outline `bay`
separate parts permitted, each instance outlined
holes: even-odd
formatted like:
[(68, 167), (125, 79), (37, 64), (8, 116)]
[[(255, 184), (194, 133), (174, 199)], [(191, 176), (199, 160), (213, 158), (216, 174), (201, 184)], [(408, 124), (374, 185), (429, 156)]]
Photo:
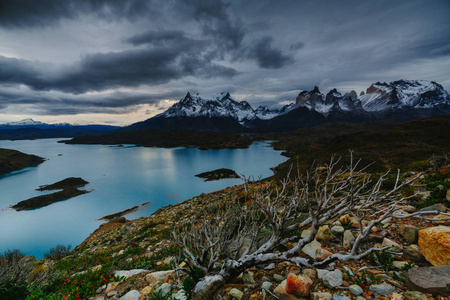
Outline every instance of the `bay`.
[[(270, 168), (274, 167), (286, 160), (279, 151), (274, 151), (266, 142), (256, 142), (247, 149), (198, 150), (197, 148), (151, 148), (126, 145), (122, 147), (98, 145), (67, 145), (56, 142), (62, 139), (43, 139), (19, 141), (0, 141), (0, 147), (18, 150), (25, 153), (37, 155), (47, 160), (41, 165), (0, 176), (0, 253), (8, 249), (19, 249), (25, 253), (41, 258), (45, 252), (58, 244), (77, 246), (103, 222), (98, 218), (147, 202), (151, 202), (138, 211), (127, 215), (128, 220), (150, 215), (160, 207), (181, 202), (202, 193), (206, 193), (243, 183), (241, 179), (228, 179), (206, 182), (194, 175), (220, 168), (228, 168), (246, 176), (267, 177), (273, 174)], [(17, 212), (7, 207), (26, 199), (44, 194), (34, 189), (42, 185), (54, 183), (68, 177), (80, 177), (89, 182), (84, 188), (92, 192), (34, 210)]]

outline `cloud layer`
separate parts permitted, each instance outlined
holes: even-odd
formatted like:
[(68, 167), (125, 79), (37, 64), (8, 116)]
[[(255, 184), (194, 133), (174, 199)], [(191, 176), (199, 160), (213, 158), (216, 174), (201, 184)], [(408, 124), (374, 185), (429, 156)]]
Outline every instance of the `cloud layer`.
[(40, 115), (61, 115), (98, 113), (119, 114), (139, 109), (140, 105), (157, 105), (160, 101), (170, 99), (177, 100), (187, 91), (213, 94), (227, 90), (234, 93), (240, 100), (245, 99), (255, 106), (261, 104), (277, 105), (302, 89), (311, 89), (315, 84), (325, 88), (362, 89), (375, 81), (388, 81), (402, 78), (435, 80), (450, 89), (450, 3), (446, 1), (324, 1), (227, 1), (223, 0), (165, 1), (138, 0), (124, 1), (90, 0), (18, 0), (0, 2), (0, 118), (25, 109)]

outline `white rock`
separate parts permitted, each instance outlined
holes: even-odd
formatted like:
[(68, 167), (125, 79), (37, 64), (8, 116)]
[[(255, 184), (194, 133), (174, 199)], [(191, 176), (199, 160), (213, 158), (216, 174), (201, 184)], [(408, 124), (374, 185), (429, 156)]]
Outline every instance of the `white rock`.
[(118, 276), (127, 278), (134, 275), (147, 272), (151, 272), (149, 270), (141, 269), (135, 269), (131, 270), (125, 270), (115, 271), (114, 274), (117, 278)]
[(342, 272), (338, 269), (337, 269), (332, 272), (326, 273), (322, 280), (324, 285), (329, 288), (334, 288), (342, 285), (343, 283), (343, 279)]
[(141, 294), (139, 291), (135, 290), (132, 290), (130, 291), (122, 297), (121, 296), (120, 300), (135, 300), (140, 299), (138, 298), (142, 295)]
[(170, 291), (171, 293), (172, 286), (170, 284), (166, 283), (162, 284), (158, 289), (157, 288), (155, 292), (157, 293), (161, 292), (162, 297), (163, 296), (166, 296)]
[(302, 248), (302, 252), (303, 252), (309, 256), (314, 259), (316, 258), (316, 254), (318, 249), (321, 249), (321, 245), (317, 240), (313, 240), (313, 241), (309, 243)]
[(244, 293), (241, 291), (235, 288), (232, 288), (229, 293), (232, 297), (239, 300), (243, 297)]

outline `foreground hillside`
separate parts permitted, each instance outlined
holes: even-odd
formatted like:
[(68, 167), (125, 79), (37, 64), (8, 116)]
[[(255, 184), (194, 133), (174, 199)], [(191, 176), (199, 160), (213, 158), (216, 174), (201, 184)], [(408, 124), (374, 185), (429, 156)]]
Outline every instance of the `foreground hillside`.
[[(0, 299), (184, 299), (275, 299), (445, 299), (450, 296), (450, 247), (450, 163), (448, 155), (450, 118), (446, 116), (398, 124), (382, 122), (366, 123), (359, 127), (344, 123), (317, 127), (263, 138), (280, 140), (273, 145), (284, 150), (291, 160), (278, 167), (274, 181), (249, 182), (244, 186), (237, 186), (208, 194), (202, 194), (179, 204), (163, 207), (150, 216), (131, 221), (124, 218), (116, 218), (101, 226), (72, 251), (67, 247), (54, 248), (38, 261), (17, 251), (9, 251), (0, 256)], [(289, 181), (283, 184), (275, 179), (284, 179), (291, 165), (303, 180)], [(353, 165), (361, 158), (361, 169), (369, 162), (374, 164), (360, 172)], [(343, 158), (338, 164), (329, 160), (332, 152)], [(319, 163), (309, 174), (304, 172), (312, 166), (312, 160)], [(384, 173), (388, 168), (401, 168), (401, 172)], [(349, 155), (355, 156), (352, 165), (349, 161)]]

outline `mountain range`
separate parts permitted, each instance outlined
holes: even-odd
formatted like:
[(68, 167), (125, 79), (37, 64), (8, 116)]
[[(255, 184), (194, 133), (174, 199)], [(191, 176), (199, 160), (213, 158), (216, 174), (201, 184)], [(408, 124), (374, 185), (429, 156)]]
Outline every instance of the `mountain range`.
[(271, 109), (266, 106), (260, 106), (255, 109), (246, 101), (238, 101), (233, 99), (229, 93), (222, 93), (210, 98), (205, 98), (197, 94), (193, 95), (188, 92), (185, 97), (164, 112), (146, 120), (123, 127), (99, 125), (72, 125), (67, 123), (53, 124), (48, 124), (28, 119), (17, 122), (0, 124), (0, 139), (24, 139), (62, 137), (96, 136), (115, 131), (122, 132), (132, 130), (150, 129), (184, 131), (190, 130), (197, 131), (253, 133), (290, 131), (300, 128), (317, 126), (326, 123), (335, 122), (358, 123), (377, 120), (386, 120), (399, 122), (436, 116), (450, 114), (450, 95), (441, 85), (433, 81), (415, 80), (399, 80), (388, 83), (376, 82), (358, 95), (354, 90), (342, 95), (337, 89), (332, 89), (327, 94), (322, 93), (317, 86), (309, 91), (303, 91), (299, 93), (294, 102), (279, 109)]
[(284, 131), (314, 126), (329, 122), (348, 122), (355, 123), (376, 120), (404, 121), (442, 115), (450, 114), (450, 95), (441, 85), (433, 81), (415, 80), (400, 80), (388, 83), (376, 82), (359, 95), (354, 91), (343, 94), (334, 89), (325, 94), (321, 93), (318, 87), (314, 87), (311, 91), (301, 91), (297, 97), (296, 101), (277, 110), (271, 110), (266, 105), (253, 109), (247, 101), (237, 101), (232, 98), (229, 93), (222, 93), (210, 99), (203, 98), (199, 95), (188, 94), (164, 112), (144, 121), (130, 125), (128, 129), (198, 130), (203, 131), (226, 131), (251, 132)]

